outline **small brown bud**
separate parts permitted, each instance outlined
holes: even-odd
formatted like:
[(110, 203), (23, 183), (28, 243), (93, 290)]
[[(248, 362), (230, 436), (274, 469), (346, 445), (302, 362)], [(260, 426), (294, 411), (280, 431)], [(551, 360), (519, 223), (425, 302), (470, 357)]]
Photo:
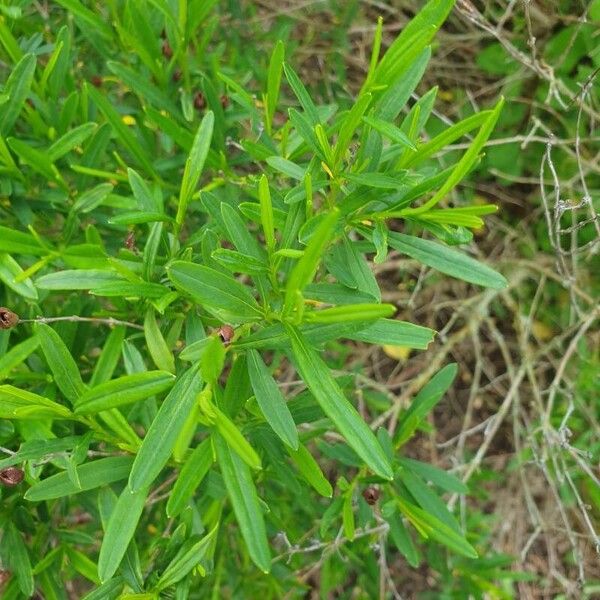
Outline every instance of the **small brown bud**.
[(182, 77), (182, 73), (180, 69), (176, 69), (173, 73), (172, 77), (172, 81), (176, 83), (180, 81)]
[(19, 317), (13, 312), (7, 308), (4, 307), (0, 307), (0, 329), (9, 329), (17, 325), (19, 321)]
[(230, 100), (229, 96), (225, 95), (222, 95), (220, 98), (220, 102), (223, 109), (226, 109), (230, 104)]
[(234, 328), (229, 325), (224, 325), (219, 328), (218, 332), (217, 332), (221, 339), (225, 345), (229, 344), (233, 338), (235, 333)]
[(206, 101), (204, 96), (201, 92), (197, 92), (194, 97), (194, 107), (199, 111), (203, 110), (206, 106)]
[(90, 83), (97, 88), (101, 87), (103, 83), (103, 78), (97, 75), (95, 75), (90, 78)]
[(362, 495), (366, 502), (371, 506), (377, 503), (380, 496), (380, 490), (373, 486), (369, 486), (363, 490)]
[(0, 470), (0, 483), (8, 487), (13, 487), (17, 485), (22, 481), (24, 477), (24, 473), (21, 469), (14, 467), (7, 467), (7, 468)]
[(165, 39), (162, 44), (162, 52), (163, 56), (167, 59), (171, 59), (173, 55), (173, 51), (168, 41), (168, 40)]

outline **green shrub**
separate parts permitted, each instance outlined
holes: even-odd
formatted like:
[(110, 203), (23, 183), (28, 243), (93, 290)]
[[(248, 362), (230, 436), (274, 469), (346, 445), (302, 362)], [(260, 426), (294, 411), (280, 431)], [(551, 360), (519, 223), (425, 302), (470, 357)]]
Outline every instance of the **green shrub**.
[[(1, 94), (0, 143), (4, 222), (0, 235), (4, 354), (0, 360), (0, 442), (6, 449), (0, 515), (3, 531), (0, 554), (11, 576), (2, 598), (30, 597), (36, 588), (47, 598), (65, 598), (66, 587), (87, 598), (213, 597), (301, 594), (304, 584), (293, 575), (321, 552), (323, 594), (340, 583), (332, 563), (343, 548), (368, 598), (378, 593), (380, 556), (399, 551), (413, 567), (420, 563), (426, 539), (442, 561), (447, 551), (473, 560), (478, 554), (440, 497), (444, 492), (465, 493), (467, 488), (451, 474), (403, 456), (402, 448), (453, 382), (457, 366), (447, 365), (421, 390), (406, 411), (389, 397), (387, 407), (367, 396), (357, 411), (354, 376), (335, 355), (331, 342), (342, 340), (425, 349), (435, 335), (431, 329), (393, 319), (396, 308), (384, 302), (370, 263), (384, 262), (389, 248), (445, 274), (480, 286), (502, 289), (505, 278), (452, 245), (466, 243), (494, 206), (448, 206), (444, 198), (477, 163), (503, 104), (463, 120), (425, 143), (420, 136), (435, 104), (436, 88), (425, 94), (400, 117), (428, 64), (432, 39), (454, 2), (431, 0), (380, 58), (381, 21), (376, 32), (370, 70), (350, 111), (314, 103), (278, 42), (262, 72), (251, 79), (210, 59), (210, 34), (202, 25), (214, 3), (124, 2), (108, 2), (103, 15), (75, 0), (61, 1), (67, 13), (53, 6), (50, 31), (43, 34), (41, 18), (16, 11), (0, 23), (3, 60), (12, 65)], [(469, 132), (473, 143), (455, 164), (441, 171), (431, 157)], [(482, 594), (490, 583), (473, 577), (472, 592)], [(90, 68), (99, 69), (87, 83), (80, 78)], [(253, 85), (262, 80), (260, 100)], [(14, 311), (22, 322), (11, 328)]]

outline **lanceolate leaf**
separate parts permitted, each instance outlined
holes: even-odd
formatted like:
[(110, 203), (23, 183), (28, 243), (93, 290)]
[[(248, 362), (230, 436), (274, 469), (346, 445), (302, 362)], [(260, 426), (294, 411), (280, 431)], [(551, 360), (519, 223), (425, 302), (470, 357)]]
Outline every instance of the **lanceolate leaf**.
[(23, 271), (19, 264), (8, 254), (0, 254), (0, 280), (18, 294), (29, 300), (38, 300), (38, 293), (32, 281), (28, 278), (22, 281), (16, 279), (22, 275)]
[(236, 453), (229, 448), (225, 440), (218, 433), (213, 436), (218, 461), (226, 488), (243, 537), (252, 560), (263, 572), (269, 573), (271, 565), (271, 559), (263, 516), (256, 489), (249, 468)]
[(129, 487), (136, 492), (150, 485), (158, 475), (169, 459), (179, 434), (202, 386), (202, 381), (197, 368), (192, 367), (177, 379), (176, 383), (162, 404), (146, 435), (135, 459), (129, 480)]
[(214, 124), (214, 115), (212, 111), (208, 111), (202, 120), (195, 136), (192, 148), (186, 162), (180, 190), (179, 202), (176, 219), (178, 230), (182, 226), (187, 207), (199, 181), (210, 146)]
[(81, 378), (79, 370), (71, 354), (58, 334), (49, 326), (45, 324), (39, 323), (35, 325), (35, 331), (47, 362), (53, 374), (55, 382), (66, 398), (75, 404), (87, 389)]
[(427, 536), (445, 545), (453, 551), (469, 558), (477, 558), (478, 556), (475, 550), (460, 533), (457, 532), (423, 509), (399, 497), (397, 500), (400, 510), (415, 527)]
[(76, 414), (93, 414), (119, 406), (128, 404), (142, 400), (163, 392), (169, 389), (175, 381), (175, 376), (165, 371), (148, 371), (148, 372), (126, 375), (110, 381), (97, 385), (82, 395), (77, 404)]
[(153, 309), (149, 308), (146, 313), (144, 324), (144, 332), (149, 352), (156, 366), (160, 369), (171, 373), (175, 373), (175, 365), (173, 355), (168, 346), (158, 326)]
[(195, 448), (186, 461), (178, 476), (168, 501), (166, 510), (169, 517), (175, 517), (181, 512), (193, 495), (196, 489), (200, 484), (214, 462), (212, 444), (210, 439), (206, 439), (200, 445)]
[(192, 537), (186, 541), (179, 551), (160, 576), (157, 586), (161, 590), (173, 585), (182, 579), (197, 565), (202, 561), (209, 550), (217, 532), (218, 528), (218, 523), (207, 535), (200, 539)]
[(399, 446), (406, 442), (412, 435), (417, 428), (423, 418), (429, 413), (440, 400), (452, 383), (457, 373), (457, 365), (454, 363), (446, 366), (433, 377), (421, 390), (417, 395), (406, 412), (404, 413), (399, 422), (395, 440), (396, 445)]
[(134, 533), (142, 513), (148, 492), (147, 487), (136, 492), (132, 492), (128, 487), (124, 487), (109, 520), (100, 551), (98, 563), (98, 573), (101, 581), (106, 582), (114, 575), (121, 562)]
[(266, 420), (283, 442), (294, 450), (298, 448), (298, 435), (295, 424), (282, 394), (257, 350), (250, 350), (247, 355), (247, 361), (251, 384), (257, 401)]
[(9, 563), (11, 570), (15, 573), (18, 586), (22, 593), (27, 597), (31, 597), (34, 592), (34, 579), (30, 560), (24, 540), (20, 532), (13, 523), (9, 521), (4, 529), (4, 544), (10, 548)]
[(285, 304), (288, 312), (291, 310), (296, 300), (296, 294), (301, 293), (305, 286), (312, 282), (323, 255), (325, 249), (331, 240), (334, 233), (336, 223), (339, 216), (339, 211), (332, 209), (325, 217), (315, 232), (308, 245), (304, 253), (291, 272), (286, 287)]
[(261, 319), (262, 313), (257, 303), (246, 287), (233, 278), (211, 268), (182, 261), (175, 261), (168, 269), (169, 277), (176, 287), (184, 291), (190, 295), (202, 305), (212, 312), (228, 315), (231, 319), (237, 322), (243, 322)]
[(504, 277), (486, 265), (458, 251), (439, 243), (400, 233), (390, 232), (388, 239), (389, 245), (398, 251), (409, 256), (422, 263), (446, 274), (480, 286), (496, 289), (504, 289), (508, 284)]
[(36, 57), (32, 54), (25, 54), (14, 68), (5, 85), (2, 92), (8, 96), (8, 100), (0, 110), (0, 134), (4, 136), (11, 130), (18, 116), (29, 93), (36, 65)]
[(350, 333), (347, 337), (351, 339), (379, 345), (394, 345), (417, 349), (426, 349), (433, 340), (435, 333), (432, 329), (420, 326), (407, 322), (388, 319), (379, 319), (374, 323), (367, 326), (354, 333)]
[(290, 448), (287, 449), (289, 456), (307, 482), (321, 495), (325, 497), (331, 498), (333, 494), (332, 486), (326, 478), (318, 464), (308, 450), (303, 444), (299, 444), (298, 449), (294, 450)]
[(315, 350), (310, 347), (296, 328), (288, 325), (287, 329), (291, 342), (296, 366), (301, 376), (325, 413), (329, 417), (340, 432), (346, 438), (347, 442), (374, 472), (385, 479), (393, 480), (393, 472), (388, 460), (373, 433), (356, 410), (344, 396), (339, 386), (333, 378), (329, 369)]
[(335, 323), (357, 321), (366, 321), (383, 319), (392, 315), (396, 311), (396, 307), (390, 304), (350, 304), (321, 310), (308, 312), (304, 313), (304, 321), (314, 323)]
[(105, 486), (128, 477), (134, 459), (128, 456), (119, 456), (98, 459), (76, 467), (80, 487), (76, 486), (65, 471), (51, 476), (36, 483), (25, 494), (26, 499), (32, 501), (40, 501), (58, 498)]
[(2, 385), (0, 388), (0, 418), (11, 419), (33, 419), (56, 418), (68, 419), (73, 418), (72, 413), (64, 406), (36, 394), (18, 388), (11, 385)]

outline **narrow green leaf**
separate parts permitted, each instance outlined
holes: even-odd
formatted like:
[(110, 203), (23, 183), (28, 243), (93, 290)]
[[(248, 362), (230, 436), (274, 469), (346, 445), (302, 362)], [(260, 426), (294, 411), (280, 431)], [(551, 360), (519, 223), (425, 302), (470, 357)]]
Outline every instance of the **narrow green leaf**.
[(340, 128), (334, 151), (334, 161), (337, 166), (344, 157), (350, 145), (353, 136), (360, 123), (362, 118), (372, 99), (371, 94), (366, 94), (360, 96), (346, 116)]
[(384, 516), (390, 528), (390, 535), (392, 540), (399, 551), (407, 560), (410, 565), (414, 568), (418, 567), (420, 562), (420, 557), (412, 539), (404, 524), (403, 520), (394, 509), (394, 512), (390, 514), (385, 513)]
[(91, 85), (85, 82), (84, 89), (110, 124), (118, 137), (124, 145), (145, 169), (148, 174), (154, 174), (155, 172), (151, 158), (128, 128), (123, 122), (119, 114), (105, 96)]
[(119, 456), (99, 459), (76, 466), (80, 487), (75, 486), (65, 471), (58, 473), (36, 483), (29, 488), (25, 495), (25, 499), (34, 502), (48, 500), (68, 496), (89, 490), (103, 487), (120, 480), (127, 478), (133, 462), (133, 458), (128, 456)]
[(349, 334), (347, 338), (373, 344), (402, 346), (417, 349), (426, 349), (433, 340), (435, 334), (434, 330), (407, 322), (388, 319), (381, 319), (357, 332)]
[(28, 277), (21, 280), (24, 272), (18, 263), (8, 254), (0, 254), (0, 280), (19, 295), (29, 300), (38, 300), (38, 294), (36, 288), (33, 283)]
[(39, 395), (6, 384), (0, 386), (0, 418), (11, 419), (32, 419), (55, 418), (71, 419), (74, 415), (64, 406)]
[(264, 573), (269, 573), (271, 565), (271, 559), (263, 516), (256, 489), (249, 468), (227, 444), (225, 440), (217, 433), (214, 437), (214, 441), (217, 458), (223, 478), (238, 524), (252, 560)]
[(296, 301), (297, 294), (302, 292), (305, 286), (312, 282), (324, 253), (326, 248), (334, 234), (337, 221), (339, 216), (339, 211), (334, 209), (327, 213), (315, 232), (307, 246), (302, 257), (298, 260), (290, 274), (286, 285), (285, 302), (285, 312), (290, 313)]
[(215, 406), (214, 409), (214, 423), (219, 433), (227, 443), (247, 465), (253, 469), (259, 470), (262, 469), (262, 464), (259, 456), (232, 420)]
[(79, 19), (109, 41), (112, 37), (112, 30), (105, 20), (102, 19), (98, 14), (87, 8), (78, 0), (57, 0), (57, 3), (64, 7), (71, 14), (78, 19)]
[(129, 480), (129, 487), (134, 491), (138, 491), (150, 485), (158, 475), (169, 459), (178, 436), (184, 425), (187, 417), (193, 406), (202, 387), (202, 381), (197, 369), (192, 367), (178, 378), (174, 386), (163, 402), (158, 412), (146, 434), (141, 447), (136, 456)]
[(281, 173), (298, 181), (303, 181), (306, 174), (306, 170), (297, 164), (282, 157), (276, 156), (271, 156), (266, 159), (266, 162), (273, 168)]
[(39, 345), (39, 340), (36, 335), (17, 344), (8, 350), (0, 359), (0, 381), (10, 376), (12, 370), (19, 365), (24, 365), (25, 361), (30, 354), (36, 350)]
[(346, 439), (348, 444), (365, 462), (373, 472), (382, 477), (389, 480), (393, 479), (393, 471), (374, 434), (355, 409), (344, 396), (339, 386), (332, 376), (330, 370), (315, 350), (310, 347), (297, 329), (288, 325), (286, 328), (291, 340), (293, 353), (298, 371), (304, 381), (325, 413), (332, 421), (338, 430)]
[(420, 207), (413, 209), (405, 209), (405, 214), (420, 214), (425, 212), (434, 206), (448, 194), (464, 177), (470, 170), (478, 158), (479, 153), (490, 136), (498, 119), (505, 100), (501, 98), (491, 113), (482, 125), (474, 140), (456, 165), (453, 171), (433, 197)]
[(446, 546), (455, 552), (469, 558), (478, 558), (478, 555), (474, 548), (470, 545), (464, 537), (421, 508), (400, 498), (397, 498), (398, 505), (401, 511), (415, 527), (431, 538)]
[(295, 72), (289, 64), (284, 63), (283, 66), (286, 78), (289, 84), (305, 112), (313, 127), (319, 123), (320, 121), (317, 110), (311, 98), (309, 93)]
[(188, 205), (194, 193), (202, 172), (211, 142), (214, 125), (214, 115), (212, 111), (208, 111), (203, 118), (199, 126), (190, 152), (186, 162), (180, 189), (179, 202), (176, 218), (177, 232), (181, 229)]
[(353, 491), (354, 487), (352, 487), (345, 492), (342, 508), (342, 524), (345, 537), (349, 540), (353, 540), (355, 535), (355, 520), (353, 508)]
[(284, 443), (295, 451), (299, 444), (296, 426), (282, 394), (257, 350), (250, 350), (247, 354), (247, 364), (251, 383), (256, 399), (265, 418), (273, 430)]
[(10, 549), (10, 553), (8, 556), (9, 566), (16, 576), (18, 586), (22, 593), (28, 598), (34, 595), (34, 578), (30, 560), (25, 543), (21, 534), (13, 522), (9, 520), (3, 528), (4, 534), (3, 543), (5, 547)]
[(390, 46), (376, 68), (371, 82), (371, 86), (388, 86), (393, 84), (412, 63), (414, 58), (422, 52), (429, 44), (453, 7), (455, 0), (430, 0), (404, 28), (401, 33)]
[(85, 393), (87, 388), (83, 382), (78, 368), (70, 352), (58, 334), (48, 325), (41, 323), (36, 323), (34, 330), (40, 342), (41, 347), (47, 362), (51, 370), (56, 384), (63, 394), (72, 404), (76, 404), (81, 396)]
[(399, 421), (395, 439), (396, 448), (405, 443), (412, 435), (416, 430), (422, 420), (435, 406), (441, 399), (452, 383), (457, 373), (457, 365), (453, 363), (446, 366), (435, 375), (421, 390), (417, 395), (407, 410), (402, 416)]
[(109, 409), (139, 401), (161, 393), (171, 388), (175, 381), (175, 376), (165, 371), (150, 371), (129, 375), (125, 375), (113, 380), (98, 384), (83, 394), (78, 400), (75, 412), (77, 414), (95, 414)]
[(47, 153), (48, 157), (51, 162), (54, 162), (84, 142), (93, 132), (97, 127), (97, 123), (89, 122), (81, 125), (67, 132), (57, 140), (48, 148)]
[(404, 166), (409, 166), (420, 163), (460, 138), (467, 133), (480, 126), (491, 116), (492, 110), (485, 110), (468, 117), (449, 127), (425, 143), (419, 146), (417, 150), (404, 162)]
[(507, 281), (503, 276), (484, 264), (468, 256), (449, 247), (429, 240), (394, 232), (390, 232), (388, 237), (389, 245), (396, 250), (424, 264), (453, 277), (478, 285), (495, 289), (504, 289), (507, 285)]
[(437, 518), (448, 527), (457, 533), (461, 533), (460, 526), (455, 517), (449, 511), (445, 504), (435, 492), (417, 475), (411, 471), (404, 469), (399, 469), (398, 477), (415, 500), (419, 506), (429, 514)]
[(455, 492), (461, 494), (468, 493), (468, 487), (459, 479), (450, 473), (427, 463), (407, 458), (400, 458), (399, 461), (401, 465), (423, 478), (433, 483), (446, 491)]
[(140, 211), (145, 212), (153, 212), (160, 213), (161, 208), (157, 203), (153, 194), (148, 184), (134, 169), (129, 168), (127, 169), (128, 181), (131, 189), (138, 204)]
[(349, 173), (343, 175), (345, 179), (359, 185), (380, 189), (396, 190), (401, 187), (402, 182), (405, 179), (406, 173), (401, 173), (396, 176), (383, 174), (376, 172), (364, 172), (359, 174)]
[(247, 288), (233, 278), (211, 268), (182, 261), (175, 261), (167, 269), (169, 277), (176, 287), (188, 293), (208, 310), (214, 314), (227, 317), (237, 323), (259, 320), (262, 316), (262, 312), (255, 300)]
[(98, 573), (101, 581), (105, 582), (113, 576), (117, 570), (134, 535), (139, 520), (142, 514), (148, 491), (147, 487), (134, 493), (126, 486), (121, 493), (114, 509), (111, 514), (101, 547), (98, 562)]
[(274, 226), (273, 210), (268, 180), (265, 175), (262, 175), (259, 181), (258, 189), (258, 193), (260, 205), (261, 222), (268, 250), (272, 251), (275, 245)]
[(144, 324), (144, 333), (149, 352), (155, 364), (159, 369), (171, 373), (175, 373), (175, 366), (173, 354), (169, 348), (157, 324), (153, 308), (149, 308), (146, 313)]
[(289, 455), (301, 474), (310, 485), (321, 495), (328, 498), (332, 498), (333, 490), (331, 485), (324, 475), (319, 465), (305, 446), (300, 443), (297, 450), (286, 448)]
[(175, 556), (162, 573), (157, 583), (157, 589), (162, 590), (173, 585), (182, 579), (195, 567), (202, 561), (209, 550), (218, 530), (218, 523), (207, 535), (202, 538), (194, 537), (186, 540)]
[(278, 40), (271, 55), (267, 76), (267, 84), (266, 105), (265, 109), (266, 115), (265, 124), (267, 129), (267, 133), (271, 136), (273, 118), (277, 107), (279, 96), (285, 50), (285, 46), (282, 40)]
[(211, 439), (206, 439), (194, 449), (184, 464), (177, 478), (168, 500), (166, 510), (169, 518), (176, 517), (185, 507), (204, 478), (207, 474), (214, 461)]
[(310, 323), (333, 323), (359, 321), (365, 321), (383, 319), (392, 315), (396, 312), (396, 306), (389, 304), (376, 304), (367, 303), (363, 304), (351, 304), (304, 313), (303, 320)]
[(35, 283), (39, 289), (52, 290), (86, 290), (94, 288), (110, 282), (124, 282), (125, 280), (113, 272), (109, 271), (90, 269), (78, 269), (76, 270), (66, 270), (44, 275), (38, 278)]
[(73, 210), (76, 212), (86, 213), (90, 212), (100, 205), (113, 190), (114, 186), (109, 183), (102, 183), (84, 192), (78, 196), (73, 205)]
[(385, 120), (372, 117), (363, 117), (363, 121), (392, 141), (412, 150), (416, 150), (417, 148), (406, 134), (402, 130)]
[(40, 244), (34, 236), (28, 233), (23, 232), (4, 226), (0, 226), (0, 252), (5, 252), (13, 254), (21, 254), (37, 256), (45, 254), (47, 251)]
[(8, 101), (5, 103), (0, 112), (0, 135), (6, 136), (11, 130), (18, 117), (29, 94), (32, 81), (36, 65), (36, 59), (34, 54), (29, 53), (24, 55), (14, 67), (6, 82), (2, 92), (8, 96)]
[(144, 282), (140, 283), (124, 282), (118, 282), (112, 281), (90, 289), (90, 294), (98, 296), (111, 297), (121, 297), (130, 298), (134, 297), (156, 299), (163, 297), (168, 293), (168, 289), (159, 284)]

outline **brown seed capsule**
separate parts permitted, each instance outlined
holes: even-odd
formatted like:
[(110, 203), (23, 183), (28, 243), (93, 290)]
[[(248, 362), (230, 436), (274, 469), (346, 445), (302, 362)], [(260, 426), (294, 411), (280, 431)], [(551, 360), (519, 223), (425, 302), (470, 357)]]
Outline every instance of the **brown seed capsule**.
[(19, 321), (19, 317), (13, 312), (7, 308), (4, 307), (0, 307), (0, 329), (9, 329), (17, 325)]
[(201, 92), (197, 92), (194, 97), (194, 107), (199, 111), (203, 110), (206, 106), (206, 101), (204, 96)]
[(218, 332), (217, 332), (221, 339), (225, 345), (229, 344), (233, 338), (235, 333), (234, 328), (229, 325), (224, 325), (219, 328)]
[(367, 503), (371, 506), (377, 503), (380, 496), (380, 491), (376, 487), (370, 486), (365, 488), (362, 493), (363, 497)]
[(102, 77), (98, 76), (99, 75), (95, 75), (91, 77), (90, 81), (95, 88), (99, 88), (102, 86), (103, 82)]
[(168, 40), (165, 39), (162, 44), (162, 53), (165, 58), (170, 59), (171, 59), (173, 55), (173, 51), (168, 41)]
[(222, 95), (220, 98), (220, 102), (223, 109), (226, 109), (230, 104), (230, 98), (226, 95)]
[(176, 83), (180, 81), (182, 77), (182, 73), (180, 69), (176, 69), (173, 73), (172, 77), (172, 81)]
[(12, 487), (18, 485), (22, 481), (24, 477), (24, 473), (21, 469), (14, 467), (7, 467), (7, 468), (0, 470), (0, 483), (8, 487)]

